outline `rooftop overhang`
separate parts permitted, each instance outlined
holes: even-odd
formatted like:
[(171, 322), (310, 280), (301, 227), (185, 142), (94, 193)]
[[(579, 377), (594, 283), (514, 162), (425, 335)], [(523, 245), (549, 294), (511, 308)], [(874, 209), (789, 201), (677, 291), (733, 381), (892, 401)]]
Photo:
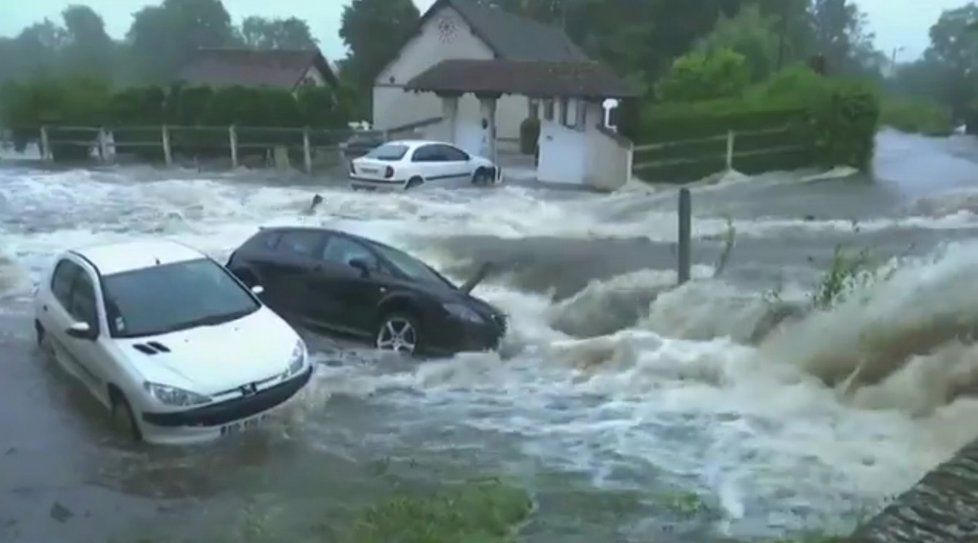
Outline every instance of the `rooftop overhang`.
[(500, 96), (506, 94), (524, 95), (533, 98), (583, 98), (593, 100), (600, 100), (608, 98), (632, 98), (640, 96), (639, 91), (598, 62), (587, 61), (560, 62), (538, 61), (479, 60), (445, 60), (412, 79), (404, 87), (407, 91), (436, 93), (442, 95), (455, 96), (470, 93), (480, 96)]

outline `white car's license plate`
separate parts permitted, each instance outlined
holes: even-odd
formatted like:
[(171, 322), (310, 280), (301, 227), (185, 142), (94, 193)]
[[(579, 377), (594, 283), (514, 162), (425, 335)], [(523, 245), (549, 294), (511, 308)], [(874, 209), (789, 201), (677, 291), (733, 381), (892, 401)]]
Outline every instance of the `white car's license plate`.
[(256, 417), (230, 423), (221, 427), (220, 432), (222, 436), (233, 435), (249, 431), (263, 424), (268, 419), (268, 414), (263, 414)]

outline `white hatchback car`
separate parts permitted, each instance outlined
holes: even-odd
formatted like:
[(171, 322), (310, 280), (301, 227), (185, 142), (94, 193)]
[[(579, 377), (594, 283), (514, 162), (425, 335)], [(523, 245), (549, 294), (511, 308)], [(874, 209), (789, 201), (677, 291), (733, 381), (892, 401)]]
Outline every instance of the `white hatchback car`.
[(436, 184), (454, 181), (463, 181), (478, 185), (498, 184), (502, 178), (502, 169), (488, 159), (471, 155), (447, 143), (432, 141), (401, 140), (383, 144), (361, 157), (351, 161), (349, 176), (353, 189), (412, 189), (427, 183)]
[(38, 286), (35, 302), (37, 340), (69, 373), (79, 379), (112, 414), (117, 426), (137, 439), (160, 444), (188, 444), (202, 442), (253, 428), (307, 385), (313, 373), (304, 342), (288, 324), (258, 300), (259, 286), (249, 290), (222, 266), (194, 249), (170, 241), (148, 241), (96, 246), (66, 252), (59, 257), (51, 273)]

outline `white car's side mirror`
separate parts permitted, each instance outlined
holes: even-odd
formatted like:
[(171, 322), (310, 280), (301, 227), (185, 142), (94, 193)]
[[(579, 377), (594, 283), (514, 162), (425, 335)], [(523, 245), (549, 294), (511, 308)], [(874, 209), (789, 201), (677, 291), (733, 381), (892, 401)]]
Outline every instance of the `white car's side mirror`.
[(89, 340), (94, 339), (94, 335), (90, 325), (85, 322), (75, 322), (66, 330), (66, 334), (71, 337), (78, 339), (87, 339)]
[(260, 285), (255, 285), (250, 288), (252, 293), (256, 295), (260, 295), (264, 293), (264, 287)]

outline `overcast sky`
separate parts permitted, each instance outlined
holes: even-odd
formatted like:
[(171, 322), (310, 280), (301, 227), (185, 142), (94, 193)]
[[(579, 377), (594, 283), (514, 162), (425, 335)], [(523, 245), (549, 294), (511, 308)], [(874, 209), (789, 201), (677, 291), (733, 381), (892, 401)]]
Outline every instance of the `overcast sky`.
[[(898, 58), (908, 60), (919, 56), (929, 43), (928, 30), (944, 10), (968, 4), (969, 0), (856, 0), (862, 9), (868, 13), (872, 29), (877, 34), (877, 47), (891, 54), (894, 48), (904, 47)], [(222, 0), (236, 23), (248, 15), (275, 17), (295, 16), (307, 20), (325, 53), (332, 61), (345, 56), (346, 52), (338, 33), (342, 9), (350, 0)], [(0, 0), (0, 36), (16, 35), (23, 27), (47, 17), (60, 23), (60, 11), (70, 4), (88, 4), (104, 17), (110, 35), (117, 38), (123, 37), (131, 22), (131, 15), (145, 5), (159, 4), (160, 0)], [(435, 0), (414, 0), (421, 10), (426, 9)]]

